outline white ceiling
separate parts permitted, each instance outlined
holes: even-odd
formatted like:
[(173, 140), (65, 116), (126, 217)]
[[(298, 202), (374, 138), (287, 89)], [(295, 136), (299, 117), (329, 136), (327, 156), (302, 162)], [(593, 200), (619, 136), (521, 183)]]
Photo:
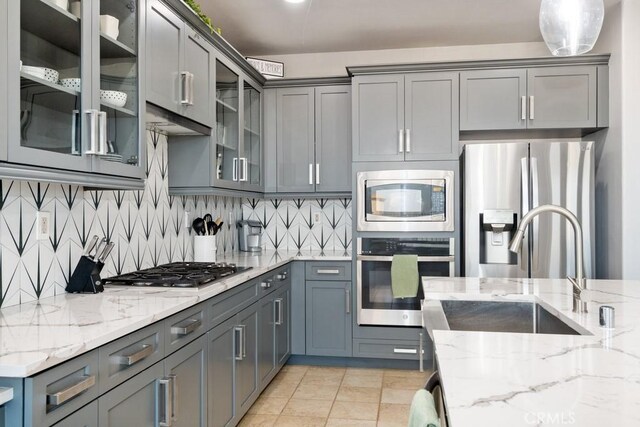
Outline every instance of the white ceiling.
[[(288, 3), (283, 0), (199, 0), (205, 13), (211, 17), (215, 25), (221, 27), (223, 37), (244, 55), (263, 55), (404, 48), (524, 42), (534, 42), (542, 40), (538, 27), (538, 13), (541, 0), (307, 0), (299, 4)], [(604, 0), (608, 7), (621, 0)]]

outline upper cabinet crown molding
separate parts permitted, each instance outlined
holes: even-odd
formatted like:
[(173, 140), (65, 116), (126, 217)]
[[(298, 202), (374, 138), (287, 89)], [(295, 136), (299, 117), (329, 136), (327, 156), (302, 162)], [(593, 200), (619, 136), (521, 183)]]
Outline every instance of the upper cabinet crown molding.
[(569, 57), (550, 57), (492, 60), (455, 61), (437, 62), (415, 63), (385, 65), (347, 66), (346, 68), (349, 76), (365, 75), (370, 74), (401, 73), (421, 72), (430, 71), (456, 71), (480, 69), (513, 68), (529, 68), (533, 67), (583, 65), (608, 65), (611, 54), (594, 54)]

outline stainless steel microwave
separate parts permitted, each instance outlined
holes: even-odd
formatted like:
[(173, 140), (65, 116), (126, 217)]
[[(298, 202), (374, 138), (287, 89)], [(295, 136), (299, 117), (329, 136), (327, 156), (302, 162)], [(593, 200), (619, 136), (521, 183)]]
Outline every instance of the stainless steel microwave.
[(356, 195), (357, 213), (357, 231), (454, 231), (454, 171), (430, 170), (389, 170), (358, 172), (357, 177), (357, 191)]

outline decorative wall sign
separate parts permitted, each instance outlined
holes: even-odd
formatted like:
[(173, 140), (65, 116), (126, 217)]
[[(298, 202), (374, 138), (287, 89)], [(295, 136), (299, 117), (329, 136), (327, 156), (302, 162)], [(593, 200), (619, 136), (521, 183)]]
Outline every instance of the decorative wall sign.
[(245, 59), (257, 70), (263, 75), (266, 76), (284, 78), (284, 63), (249, 57)]

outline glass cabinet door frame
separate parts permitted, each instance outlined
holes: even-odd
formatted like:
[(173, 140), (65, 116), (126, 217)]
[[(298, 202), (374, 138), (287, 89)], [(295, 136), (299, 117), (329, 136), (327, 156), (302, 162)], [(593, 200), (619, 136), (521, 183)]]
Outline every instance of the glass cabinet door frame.
[[(8, 125), (7, 158), (9, 162), (64, 169), (82, 172), (91, 172), (91, 156), (83, 155), (72, 155), (22, 146), (21, 142), (20, 121), (20, 104), (21, 100), (20, 87), (21, 36), (21, 6), (22, 0), (8, 1), (8, 34), (12, 34), (12, 42), (8, 47), (7, 78), (8, 82), (7, 93), (7, 115)], [(88, 150), (88, 115), (84, 113), (92, 108), (91, 91), (91, 68), (92, 64), (91, 47), (92, 29), (90, 24), (92, 9), (90, 5), (92, 0), (83, 0), (80, 36), (80, 66), (81, 70), (80, 77), (83, 83), (82, 89), (80, 93), (80, 104), (83, 111), (80, 112), (82, 137), (80, 147), (82, 154)], [(47, 2), (42, 0), (33, 0)]]
[[(146, 20), (146, 5), (145, 0), (133, 0), (136, 6), (137, 32), (136, 58), (137, 62), (137, 102), (135, 106), (138, 115), (137, 148), (138, 163), (134, 165), (104, 160), (101, 156), (92, 156), (92, 172), (137, 178), (144, 178), (146, 166), (146, 130), (145, 126), (146, 104), (144, 81), (145, 67), (144, 57), (145, 35), (144, 24)], [(100, 7), (102, 2), (108, 2), (114, 0), (91, 0), (93, 11), (91, 18), (94, 30), (91, 42), (93, 57), (91, 96), (93, 108), (101, 111), (105, 108), (101, 104), (100, 96), (101, 82), (100, 76), (101, 72), (101, 56)]]
[[(20, 87), (21, 35), (22, 26), (21, 11), (23, 0), (7, 1), (7, 22), (8, 34), (13, 34), (7, 48), (7, 102), (6, 106), (7, 134), (7, 141), (0, 151), (0, 159), (19, 164), (24, 164), (40, 167), (55, 168), (84, 173), (94, 172), (139, 179), (144, 177), (146, 145), (144, 123), (145, 112), (143, 79), (140, 79), (140, 70), (144, 69), (144, 55), (138, 54), (138, 151), (139, 165), (119, 164), (102, 160), (98, 156), (87, 154), (91, 147), (90, 123), (91, 119), (89, 111), (100, 111), (100, 0), (82, 0), (80, 39), (80, 75), (82, 86), (79, 95), (81, 110), (79, 116), (81, 121), (80, 156), (21, 146), (20, 115), (21, 91)], [(144, 9), (138, 5), (138, 52), (143, 52), (144, 34), (142, 25), (144, 21)], [(29, 0), (49, 5), (48, 0)], [(53, 9), (52, 13), (59, 13)]]
[[(218, 188), (235, 189), (260, 192), (263, 188), (264, 165), (263, 119), (263, 90), (260, 84), (246, 76), (237, 65), (224, 56), (217, 54), (215, 59), (234, 73), (238, 75), (238, 158), (239, 178), (237, 181), (218, 179), (216, 175), (216, 165), (217, 145), (215, 128), (211, 139), (212, 149), (210, 150), (211, 154), (212, 173), (211, 174), (211, 185)], [(250, 148), (248, 144), (245, 144), (244, 131), (244, 123), (245, 119), (244, 108), (244, 88), (245, 82), (258, 92), (260, 96), (260, 157), (259, 162), (260, 166), (259, 179), (259, 184), (251, 184), (248, 180), (248, 173), (244, 173), (241, 169), (248, 168), (246, 151)], [(216, 67), (213, 66), (214, 74), (210, 77), (217, 83), (215, 72)], [(218, 124), (216, 115), (216, 128)], [(245, 177), (247, 181), (242, 180)]]

